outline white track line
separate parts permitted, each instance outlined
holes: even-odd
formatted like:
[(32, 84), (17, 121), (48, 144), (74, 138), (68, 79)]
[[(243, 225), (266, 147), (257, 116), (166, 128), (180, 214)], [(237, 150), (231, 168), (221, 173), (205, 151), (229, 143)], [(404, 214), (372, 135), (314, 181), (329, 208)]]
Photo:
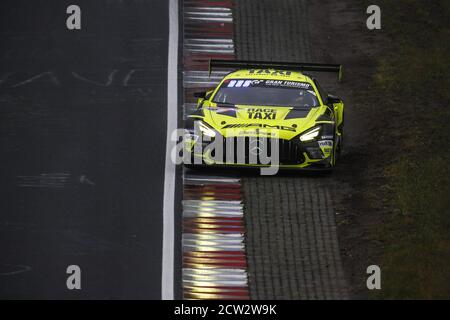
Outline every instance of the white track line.
[(169, 5), (169, 28), (168, 51), (167, 109), (167, 124), (166, 147), (163, 211), (163, 237), (162, 260), (161, 297), (164, 300), (174, 300), (174, 203), (175, 189), (175, 177), (176, 167), (171, 158), (171, 151), (174, 143), (171, 139), (171, 134), (177, 127), (178, 88), (178, 30), (179, 26), (178, 21), (178, 0), (170, 0)]

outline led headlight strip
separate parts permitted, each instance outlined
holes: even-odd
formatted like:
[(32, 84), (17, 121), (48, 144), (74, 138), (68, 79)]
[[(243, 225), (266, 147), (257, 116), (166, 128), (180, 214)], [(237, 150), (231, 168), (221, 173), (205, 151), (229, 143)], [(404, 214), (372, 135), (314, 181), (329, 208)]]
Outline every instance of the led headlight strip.
[(204, 135), (210, 137), (215, 137), (216, 135), (216, 131), (205, 124), (203, 122), (199, 121), (198, 122), (199, 129), (203, 134)]
[(320, 133), (321, 127), (314, 127), (314, 128), (300, 135), (299, 139), (303, 142), (311, 141), (318, 137), (319, 133)]

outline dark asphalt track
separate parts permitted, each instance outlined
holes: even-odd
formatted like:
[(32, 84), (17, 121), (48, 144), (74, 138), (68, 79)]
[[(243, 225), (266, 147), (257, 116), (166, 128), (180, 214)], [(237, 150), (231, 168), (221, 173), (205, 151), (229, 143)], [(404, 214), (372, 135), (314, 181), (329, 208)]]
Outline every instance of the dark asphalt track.
[[(0, 298), (85, 298), (160, 299), (161, 290), (162, 210), (166, 124), (168, 10), (166, 0), (141, 1), (95, 0), (2, 1), (0, 5), (0, 231)], [(69, 31), (66, 27), (66, 7), (75, 2), (82, 9), (82, 31)], [(82, 290), (69, 291), (66, 287), (66, 267), (73, 264), (80, 265), (82, 272)]]

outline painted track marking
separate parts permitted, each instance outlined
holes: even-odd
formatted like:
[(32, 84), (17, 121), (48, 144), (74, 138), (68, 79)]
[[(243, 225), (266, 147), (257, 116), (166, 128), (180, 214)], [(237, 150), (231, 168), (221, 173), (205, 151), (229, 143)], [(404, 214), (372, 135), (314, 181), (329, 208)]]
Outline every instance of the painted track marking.
[(167, 124), (166, 147), (163, 211), (163, 237), (162, 260), (161, 293), (162, 300), (174, 300), (174, 238), (174, 212), (175, 180), (176, 168), (171, 159), (171, 151), (174, 144), (171, 140), (171, 134), (177, 127), (178, 89), (178, 27), (178, 0), (170, 0), (169, 5), (169, 14), (168, 67), (167, 100)]

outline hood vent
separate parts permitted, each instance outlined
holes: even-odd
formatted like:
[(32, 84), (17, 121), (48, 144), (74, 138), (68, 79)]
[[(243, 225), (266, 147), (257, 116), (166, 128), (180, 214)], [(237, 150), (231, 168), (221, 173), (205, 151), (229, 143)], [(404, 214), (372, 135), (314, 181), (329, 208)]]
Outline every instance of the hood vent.
[(302, 109), (296, 108), (297, 109), (293, 109), (286, 115), (285, 120), (294, 119), (298, 119), (307, 117), (311, 109), (310, 108), (306, 108)]

